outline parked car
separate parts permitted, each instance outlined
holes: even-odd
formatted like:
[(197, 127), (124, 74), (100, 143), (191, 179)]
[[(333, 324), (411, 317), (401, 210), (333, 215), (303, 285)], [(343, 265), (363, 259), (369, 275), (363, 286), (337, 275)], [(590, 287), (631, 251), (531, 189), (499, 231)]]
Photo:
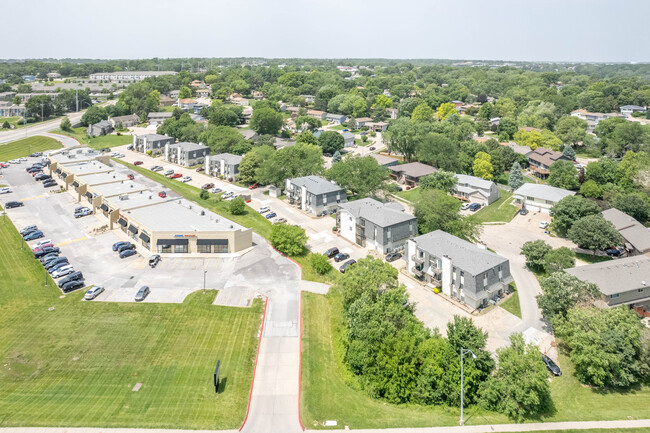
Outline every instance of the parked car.
[(250, 189), (248, 190), (253, 190), (258, 188), (259, 187), (258, 183), (255, 183), (251, 184), (248, 188)]
[(477, 203), (471, 203), (469, 207), (469, 210), (473, 212), (474, 212), (478, 211), (481, 207), (481, 204)]
[(157, 172), (163, 170), (163, 167), (159, 166), (153, 166), (152, 168), (151, 166), (151, 171)]
[(345, 253), (339, 253), (333, 257), (335, 262), (339, 262), (349, 259), (349, 254)]
[(285, 223), (287, 222), (286, 218), (279, 217), (281, 218), (276, 218), (273, 223), (276, 224), (280, 224)]
[(166, 171), (163, 174), (163, 175), (168, 176), (170, 176), (174, 174), (174, 170), (172, 169), (170, 169)]
[(48, 265), (58, 258), (60, 258), (58, 254), (52, 254), (41, 258), (41, 263), (44, 267)]
[(605, 249), (606, 254), (613, 257), (617, 257), (621, 255), (624, 251), (625, 250), (621, 247), (611, 247)]
[(26, 235), (24, 238), (25, 241), (29, 241), (41, 238), (44, 236), (43, 232), (39, 230), (39, 231), (32, 232)]
[(544, 354), (542, 354), (542, 359), (551, 373), (556, 376), (561, 376), (562, 374), (561, 370), (554, 361)]
[(135, 249), (127, 249), (122, 251), (118, 254), (121, 259), (129, 257), (138, 253), (137, 252)]
[(339, 250), (337, 247), (333, 247), (329, 249), (325, 252), (325, 254), (326, 256), (331, 259), (332, 258), (339, 254)]
[(46, 269), (50, 274), (51, 274), (61, 268), (69, 265), (69, 262), (67, 259), (59, 261), (58, 260), (54, 260), (50, 263), (47, 264)]
[(66, 266), (64, 266), (60, 268), (52, 273), (52, 277), (56, 279), (61, 278), (70, 274), (74, 272), (74, 268), (70, 265)]
[(166, 198), (167, 196), (166, 192), (164, 191), (162, 191), (158, 193), (158, 196), (161, 198)]
[(519, 212), (521, 216), (522, 215), (527, 215), (529, 211), (525, 208), (521, 208)]
[(391, 252), (393, 253), (388, 253), (385, 258), (387, 262), (392, 262), (401, 258), (402, 256), (402, 254), (398, 252)]
[(205, 171), (205, 168), (201, 167), (200, 167), (196, 169), (196, 172), (201, 172)]
[(104, 152), (110, 152), (111, 150), (111, 148), (107, 147), (103, 148), (99, 151)]
[(5, 204), (5, 208), (7, 209), (19, 207), (25, 206), (23, 202), (15, 201), (10, 201)]
[(222, 189), (217, 187), (216, 187), (212, 189), (211, 188), (211, 192), (215, 194), (222, 192)]
[(180, 173), (174, 173), (169, 176), (170, 179), (182, 178), (180, 177), (184, 176)]
[(0, 168), (8, 168), (10, 165), (4, 162), (0, 162)]
[(470, 203), (463, 203), (461, 206), (461, 210), (468, 210), (470, 206)]
[(52, 243), (51, 239), (43, 239), (33, 246), (33, 249), (38, 248), (40, 248), (47, 245), (49, 246), (53, 246)]
[(21, 161), (17, 159), (14, 159), (7, 161), (11, 164), (20, 164)]
[(356, 263), (356, 260), (352, 259), (350, 259), (342, 265), (339, 269), (341, 273), (345, 273), (347, 268), (352, 265)]
[(85, 286), (83, 280), (73, 280), (61, 286), (61, 287), (64, 293), (67, 293), (81, 288)]
[(151, 268), (155, 268), (157, 264), (161, 261), (161, 259), (160, 255), (157, 254), (152, 256), (149, 259), (149, 265)]
[(181, 179), (182, 180), (180, 181), (185, 183), (190, 181), (193, 179), (189, 176), (185, 176)]
[(214, 184), (212, 183), (207, 183), (205, 184), (200, 188), (206, 190), (213, 188), (214, 188)]
[(238, 197), (238, 195), (234, 194), (229, 196), (224, 199), (226, 201), (231, 201)]
[(368, 148), (370, 149), (368, 150), (373, 151), (377, 149), (373, 146), (372, 146)]
[(41, 167), (31, 166), (29, 167), (27, 167), (26, 170), (27, 173), (42, 172), (42, 168)]
[(144, 300), (150, 293), (150, 288), (147, 286), (142, 286), (138, 291), (135, 296), (135, 300), (136, 302), (140, 302)]
[(226, 199), (233, 196), (234, 194), (234, 193), (230, 191), (223, 193), (221, 197), (224, 199)]
[(46, 180), (51, 179), (51, 176), (48, 175), (44, 173), (39, 173), (33, 178), (37, 181), (42, 181)]
[(74, 216), (75, 218), (79, 218), (90, 215), (93, 213), (92, 210), (88, 209), (84, 209), (80, 211), (75, 213)]
[(136, 248), (134, 244), (129, 242), (119, 246), (117, 249), (118, 252), (123, 252), (123, 251)]
[(137, 166), (142, 165), (143, 163), (143, 161), (135, 161), (133, 164)]
[(57, 283), (59, 287), (61, 287), (66, 284), (72, 281), (78, 280), (83, 282), (83, 276), (82, 272), (78, 271), (67, 276), (61, 280)]
[(52, 179), (49, 179), (43, 182), (43, 187), (47, 188), (57, 186), (57, 182)]
[(133, 180), (134, 180), (135, 176), (132, 174), (130, 173), (127, 175), (128, 179)]
[(58, 254), (61, 250), (57, 247), (45, 247), (33, 253), (35, 258), (40, 258), (48, 256), (50, 254)]
[(18, 232), (23, 236), (28, 233), (31, 232), (38, 230), (38, 229), (37, 225), (30, 225), (26, 227), (25, 227)]
[(276, 213), (271, 211), (271, 212), (266, 214), (265, 217), (267, 219), (275, 218), (277, 215)]
[(133, 150), (134, 147), (132, 143), (131, 145), (129, 145), (127, 146), (127, 150)]
[(38, 157), (42, 156), (42, 152), (35, 152), (29, 155), (31, 157)]
[(333, 155), (330, 153), (323, 153), (323, 157), (330, 157), (330, 159)]
[(114, 251), (118, 251), (118, 248), (122, 246), (123, 245), (129, 244), (129, 242), (125, 241), (119, 241), (121, 242), (117, 242), (112, 245), (112, 250)]
[(86, 300), (92, 300), (94, 299), (105, 290), (103, 286), (95, 286), (88, 290), (84, 296), (85, 301)]
[(539, 224), (539, 228), (544, 229), (545, 229), (549, 226), (549, 222), (547, 221), (541, 221)]
[(270, 207), (268, 206), (264, 206), (258, 209), (258, 213), (262, 214), (270, 211)]
[(125, 155), (121, 153), (117, 153), (117, 154), (113, 156), (116, 158), (121, 158), (125, 157)]

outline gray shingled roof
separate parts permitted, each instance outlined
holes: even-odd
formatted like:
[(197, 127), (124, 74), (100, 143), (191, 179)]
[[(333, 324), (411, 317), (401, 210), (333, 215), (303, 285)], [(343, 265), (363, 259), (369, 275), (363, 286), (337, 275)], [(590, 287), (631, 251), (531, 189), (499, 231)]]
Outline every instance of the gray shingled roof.
[(403, 173), (408, 176), (412, 177), (417, 178), (431, 174), (438, 170), (433, 167), (419, 162), (414, 162), (405, 164), (389, 167), (388, 168), (394, 172)]
[(160, 134), (155, 134), (151, 133), (153, 134), (148, 134), (137, 136), (139, 138), (144, 137), (148, 140), (146, 141), (156, 141), (168, 139), (171, 137)]
[(210, 156), (210, 161), (217, 160), (225, 160), (226, 164), (231, 165), (239, 165), (242, 159), (242, 156), (232, 154), (228, 153), (221, 153), (221, 154)]
[(611, 222), (617, 230), (621, 230), (640, 223), (632, 217), (625, 213), (615, 208), (611, 208), (606, 210), (602, 212), (603, 217), (607, 220)]
[(435, 231), (419, 236), (413, 239), (419, 248), (432, 254), (438, 257), (446, 256), (450, 258), (456, 267), (475, 275), (485, 272), (498, 265), (509, 261), (505, 258), (464, 240), (440, 230)]
[(548, 200), (554, 202), (558, 202), (563, 198), (570, 195), (575, 195), (575, 192), (562, 189), (550, 186), (551, 185), (525, 183), (513, 193), (516, 195), (526, 197), (532, 197), (544, 200)]
[(305, 186), (308, 192), (313, 194), (318, 195), (331, 192), (344, 191), (344, 189), (334, 183), (332, 183), (321, 177), (310, 175), (312, 176), (308, 176), (297, 178), (292, 179), (291, 182), (294, 185), (301, 187)]
[(624, 292), (646, 287), (650, 282), (650, 258), (643, 256), (635, 256), (613, 260), (567, 269), (566, 272), (575, 276), (582, 281), (589, 281), (597, 284), (603, 294), (608, 295)]
[(341, 134), (345, 140), (350, 138), (354, 139), (355, 135), (353, 133), (349, 132), (345, 131), (347, 132), (342, 132)]
[(474, 187), (479, 188), (485, 189), (489, 190), (494, 183), (493, 181), (486, 180), (478, 177), (462, 174), (456, 174), (457, 183), (463, 184), (467, 184)]
[(369, 198), (366, 198), (338, 205), (339, 207), (351, 213), (356, 218), (360, 217), (381, 227), (387, 227), (412, 220), (416, 221), (415, 217), (396, 208), (393, 203), (382, 203), (376, 200)]
[(175, 148), (179, 147), (184, 151), (202, 150), (207, 148), (209, 147), (202, 144), (187, 142), (178, 142), (180, 143), (169, 144), (170, 148)]

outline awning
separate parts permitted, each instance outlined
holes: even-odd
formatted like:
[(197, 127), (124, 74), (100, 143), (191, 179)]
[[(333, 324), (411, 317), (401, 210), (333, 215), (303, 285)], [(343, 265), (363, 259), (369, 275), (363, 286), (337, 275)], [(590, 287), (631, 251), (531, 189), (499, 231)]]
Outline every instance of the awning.
[(150, 237), (147, 235), (141, 232), (139, 238), (143, 240), (145, 242), (149, 243), (150, 241)]
[(119, 218), (118, 223), (124, 227), (128, 226), (127, 225), (127, 221), (125, 219), (121, 218)]
[(107, 205), (105, 204), (103, 204), (99, 207), (104, 211), (108, 211), (109, 209)]
[(93, 194), (88, 192), (84, 194), (86, 195), (85, 196), (90, 199), (94, 196), (91, 195)]
[(178, 238), (176, 239), (158, 239), (157, 241), (157, 245), (188, 245), (188, 239), (184, 238)]
[(197, 239), (197, 245), (228, 245), (228, 239)]
[(62, 170), (60, 168), (55, 171), (57, 172), (55, 173), (60, 174)]
[(139, 229), (133, 225), (130, 225), (128, 228), (129, 231), (135, 234), (137, 234)]
[(61, 175), (63, 178), (67, 178), (67, 173), (61, 173)]
[(79, 187), (79, 183), (75, 181), (74, 183), (73, 181), (73, 186), (75, 187)]

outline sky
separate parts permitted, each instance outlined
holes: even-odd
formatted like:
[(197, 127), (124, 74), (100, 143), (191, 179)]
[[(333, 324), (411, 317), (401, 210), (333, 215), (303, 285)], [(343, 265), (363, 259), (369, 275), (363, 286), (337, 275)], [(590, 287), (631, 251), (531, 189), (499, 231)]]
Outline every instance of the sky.
[(3, 42), (0, 46), (0, 58), (105, 58), (116, 59), (190, 57), (342, 58), (410, 58), (590, 62), (650, 62), (649, 0), (308, 0), (112, 0), (108, 2), (81, 0), (59, 0), (54, 3), (0, 0), (0, 10), (11, 10), (11, 16), (28, 18), (2, 20)]

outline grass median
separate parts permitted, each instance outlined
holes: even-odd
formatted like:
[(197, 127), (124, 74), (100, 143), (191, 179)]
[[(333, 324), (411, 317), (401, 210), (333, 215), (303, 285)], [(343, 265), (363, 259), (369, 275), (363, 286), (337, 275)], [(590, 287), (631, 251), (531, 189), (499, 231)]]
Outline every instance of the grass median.
[[(50, 278), (45, 286), (45, 271), (27, 249), (20, 250), (20, 237), (9, 219), (0, 220), (0, 282), (0, 309), (0, 427), (30, 426), (230, 429), (239, 427), (245, 415), (252, 376), (262, 305), (258, 300), (251, 308), (233, 308), (212, 306), (217, 291), (196, 292), (188, 296), (183, 304), (84, 302), (81, 291), (63, 297)], [(216, 360), (221, 360), (222, 390), (216, 395), (211, 382)], [(133, 386), (143, 383), (137, 392)]]
[(22, 157), (26, 157), (32, 153), (37, 152), (42, 152), (48, 150), (53, 150), (63, 148), (62, 144), (54, 138), (42, 136), (33, 136), (5, 144), (0, 145), (0, 161), (6, 162), (10, 160)]
[(111, 134), (89, 138), (84, 127), (71, 128), (73, 129), (70, 131), (64, 131), (59, 128), (48, 132), (64, 135), (74, 138), (82, 144), (94, 149), (110, 148), (132, 143), (132, 135), (121, 135)]

